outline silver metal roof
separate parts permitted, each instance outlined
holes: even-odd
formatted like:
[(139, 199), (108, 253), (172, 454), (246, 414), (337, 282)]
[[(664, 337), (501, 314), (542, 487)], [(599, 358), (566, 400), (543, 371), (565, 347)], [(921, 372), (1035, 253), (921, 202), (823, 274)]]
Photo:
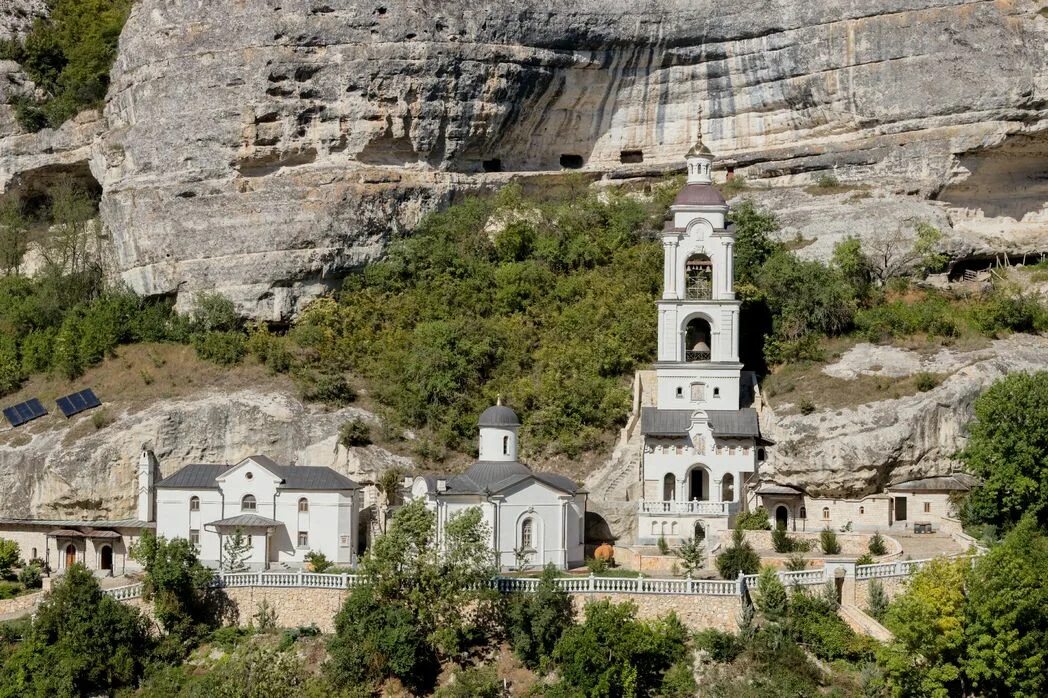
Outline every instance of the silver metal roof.
[(888, 490), (895, 492), (955, 491), (968, 491), (981, 483), (980, 479), (965, 473), (955, 473), (949, 475), (929, 477), (909, 480), (889, 485)]
[(240, 515), (212, 522), (206, 525), (214, 526), (229, 527), (240, 527), (244, 528), (255, 527), (279, 527), (284, 525), (282, 522), (255, 514), (240, 514)]
[[(760, 438), (759, 420), (755, 410), (750, 407), (737, 410), (705, 410), (711, 429), (715, 436), (730, 437), (745, 437)], [(641, 425), (642, 433), (648, 435), (659, 435), (676, 436), (689, 434), (692, 416), (697, 410), (663, 410), (653, 407), (643, 407), (641, 415)]]
[[(495, 494), (524, 481), (533, 479), (559, 491), (569, 494), (577, 494), (580, 490), (576, 483), (568, 477), (554, 473), (536, 472), (525, 464), (517, 462), (485, 461), (477, 461), (463, 474), (447, 477), (447, 493), (452, 495), (459, 494)], [(425, 477), (429, 492), (436, 492), (436, 478)]]
[(520, 421), (516, 413), (510, 408), (504, 405), (498, 404), (488, 408), (480, 415), (478, 423), (479, 427), (516, 427), (520, 426)]
[(804, 493), (800, 490), (790, 486), (777, 484), (772, 482), (766, 482), (760, 484), (755, 493), (759, 495), (783, 495), (798, 496)]
[[(327, 467), (309, 466), (282, 466), (265, 457), (250, 457), (255, 461), (281, 479), (281, 487), (290, 490), (344, 490), (359, 489), (359, 484)], [(215, 479), (235, 466), (218, 464), (190, 464), (157, 483), (156, 488), (189, 489), (214, 489), (219, 486)]]

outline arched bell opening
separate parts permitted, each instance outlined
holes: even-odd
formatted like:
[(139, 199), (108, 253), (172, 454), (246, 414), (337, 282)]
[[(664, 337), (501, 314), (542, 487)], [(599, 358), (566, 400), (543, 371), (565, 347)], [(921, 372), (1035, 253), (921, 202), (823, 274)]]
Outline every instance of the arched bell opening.
[(706, 319), (696, 317), (688, 321), (685, 331), (685, 360), (689, 362), (711, 361), (711, 339), (712, 333), (710, 324)]
[(688, 258), (685, 264), (685, 298), (691, 300), (712, 300), (713, 282), (713, 263), (706, 254), (695, 254)]

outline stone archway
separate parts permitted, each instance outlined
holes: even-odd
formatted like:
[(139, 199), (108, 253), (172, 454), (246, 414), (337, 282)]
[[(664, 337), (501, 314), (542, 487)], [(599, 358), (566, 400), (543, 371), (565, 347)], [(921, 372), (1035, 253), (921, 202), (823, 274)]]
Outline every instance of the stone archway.
[(687, 501), (709, 501), (710, 495), (709, 472), (705, 466), (700, 465), (696, 465), (689, 470), (687, 480)]
[(108, 572), (112, 575), (113, 569), (113, 548), (109, 545), (103, 545), (99, 552), (99, 569)]
[(65, 568), (68, 569), (76, 564), (77, 549), (75, 545), (69, 542), (65, 549)]
[(778, 505), (775, 510), (775, 525), (777, 529), (783, 530), (787, 530), (789, 521), (789, 513), (787, 507), (784, 505)]

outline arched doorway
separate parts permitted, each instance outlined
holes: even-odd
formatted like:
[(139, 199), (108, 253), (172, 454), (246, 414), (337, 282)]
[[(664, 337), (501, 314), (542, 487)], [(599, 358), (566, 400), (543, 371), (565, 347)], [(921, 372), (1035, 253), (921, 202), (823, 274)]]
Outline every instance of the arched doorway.
[(710, 361), (712, 357), (711, 350), (711, 325), (706, 319), (696, 317), (688, 321), (685, 331), (685, 360), (691, 362)]
[(675, 487), (676, 483), (675, 477), (672, 473), (667, 473), (664, 479), (663, 501), (675, 501), (676, 497)]
[(734, 476), (731, 474), (727, 474), (722, 478), (721, 495), (721, 500), (725, 502), (733, 502), (735, 498), (734, 495)]
[(65, 565), (66, 569), (72, 567), (76, 562), (77, 549), (75, 545), (70, 543), (65, 547)]
[(701, 521), (696, 521), (694, 528), (694, 537), (696, 541), (703, 541), (706, 535), (705, 531), (705, 527)]
[(783, 530), (787, 530), (789, 516), (787, 507), (780, 505), (775, 510), (775, 524), (777, 529)]
[(689, 471), (688, 478), (688, 501), (707, 501), (709, 498), (709, 475), (707, 470), (701, 466), (696, 466)]
[(113, 552), (112, 547), (108, 545), (104, 545), (100, 550), (100, 561), (99, 568), (110, 573), (113, 571)]

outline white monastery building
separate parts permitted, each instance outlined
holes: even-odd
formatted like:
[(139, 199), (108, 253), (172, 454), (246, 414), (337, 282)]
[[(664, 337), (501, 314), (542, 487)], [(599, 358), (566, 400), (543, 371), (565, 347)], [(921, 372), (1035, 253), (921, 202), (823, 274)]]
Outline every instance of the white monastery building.
[(658, 300), (658, 341), (654, 403), (641, 407), (642, 450), (640, 468), (641, 500), (639, 504), (638, 542), (649, 544), (664, 536), (668, 542), (727, 530), (746, 499), (743, 492), (770, 442), (762, 438), (756, 410), (742, 405), (752, 397), (753, 375), (743, 372), (739, 357), (740, 303), (735, 296), (733, 281), (734, 227), (726, 221), (729, 206), (712, 184), (712, 154), (700, 141), (687, 153), (687, 183), (673, 203), (662, 236), (664, 251), (664, 278), (662, 298)]
[(479, 420), (479, 459), (465, 473), (451, 477), (419, 476), (412, 481), (410, 499), (422, 499), (436, 512), (438, 542), (442, 539), (444, 527), (452, 516), (472, 507), (480, 507), (491, 534), (490, 544), (500, 568), (541, 567), (551, 563), (564, 570), (584, 564), (584, 524), (587, 496), (570, 478), (557, 474), (537, 472), (518, 460), (518, 432), (521, 425), (515, 412), (500, 402), (484, 411)]
[(250, 538), (251, 548), (247, 563), (251, 569), (267, 569), (276, 564), (285, 567), (301, 567), (310, 551), (320, 552), (337, 565), (351, 565), (355, 562), (359, 509), (359, 485), (328, 467), (282, 466), (264, 456), (250, 456), (236, 465), (190, 464), (153, 485), (156, 462), (146, 451), (139, 464), (139, 516), (146, 520), (152, 520), (155, 490), (155, 515), (157, 536), (186, 538), (196, 546), (202, 563), (218, 568), (222, 565), (224, 540), (238, 530)]

